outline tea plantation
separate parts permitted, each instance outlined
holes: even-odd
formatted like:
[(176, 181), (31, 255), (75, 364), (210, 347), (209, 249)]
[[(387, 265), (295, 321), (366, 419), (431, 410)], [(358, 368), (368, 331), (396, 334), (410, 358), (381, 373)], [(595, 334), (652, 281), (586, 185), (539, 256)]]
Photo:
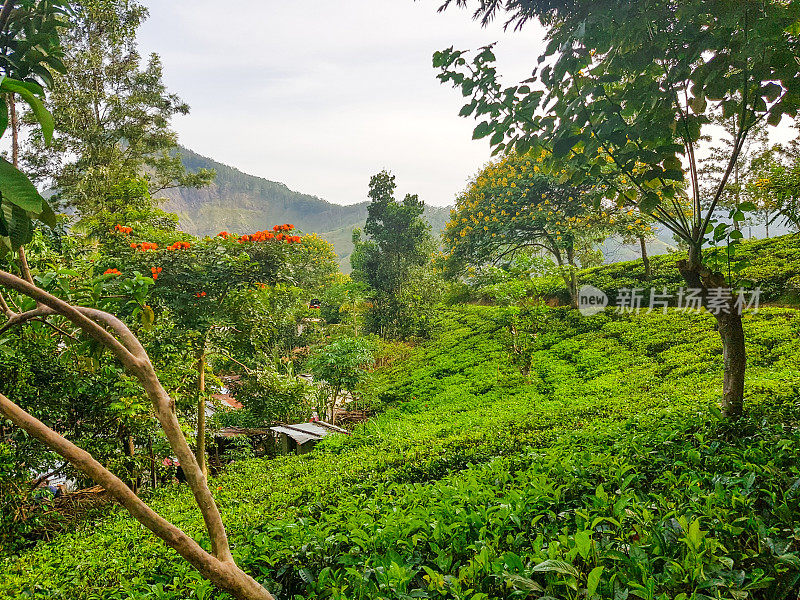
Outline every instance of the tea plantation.
[[(733, 273), (734, 287), (758, 285), (761, 290), (761, 301), (795, 305), (800, 303), (800, 247), (797, 233), (778, 237), (745, 241), (730, 249), (732, 253), (729, 261), (726, 247), (709, 251), (709, 263), (723, 273)], [(618, 290), (625, 288), (666, 289), (673, 294), (680, 288), (687, 286), (676, 266), (677, 261), (685, 257), (682, 253), (669, 253), (650, 257), (652, 276), (647, 277), (641, 260), (621, 262), (582, 270), (579, 274), (580, 284), (589, 284), (607, 292), (613, 305)], [(554, 276), (536, 283), (537, 292), (544, 296), (557, 297), (562, 304), (569, 304), (569, 295), (562, 281)]]
[[(589, 318), (558, 309), (524, 311), (470, 306), (441, 310), (432, 341), (373, 374), (366, 391), (381, 413), (349, 436), (326, 440), (311, 455), (241, 462), (212, 484), (231, 535), (236, 561), (282, 598), (361, 598), (485, 600), (489, 598), (796, 599), (800, 574), (800, 407), (800, 316), (792, 309), (771, 308), (746, 317), (749, 361), (746, 418), (734, 425), (721, 420), (715, 408), (721, 377), (721, 346), (710, 316), (677, 313), (628, 316), (605, 313)], [(0, 563), (0, 599), (148, 599), (225, 598), (122, 510)], [(171, 486), (150, 499), (157, 510), (207, 544), (188, 490)]]

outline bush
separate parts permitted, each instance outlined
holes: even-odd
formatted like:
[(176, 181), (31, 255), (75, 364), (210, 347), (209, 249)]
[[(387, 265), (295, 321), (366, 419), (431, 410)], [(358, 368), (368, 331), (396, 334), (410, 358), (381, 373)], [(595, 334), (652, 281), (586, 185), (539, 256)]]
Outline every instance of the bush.
[[(747, 418), (735, 425), (721, 420), (716, 408), (721, 370), (720, 342), (709, 315), (673, 313), (630, 316), (603, 313), (587, 319), (570, 310), (465, 308), (441, 310), (432, 340), (371, 374), (364, 393), (385, 408), (383, 413), (346, 436), (327, 438), (309, 455), (243, 461), (212, 483), (239, 563), (283, 598), (396, 598), (469, 599), (541, 597), (568, 598), (599, 597), (785, 600), (796, 596), (800, 564), (794, 544), (800, 512), (796, 491), (800, 473), (799, 387), (800, 318), (794, 310), (769, 309), (744, 317), (748, 343)], [(164, 546), (120, 511), (103, 520), (0, 563), (0, 597), (65, 598), (223, 598)], [(156, 507), (205, 544), (201, 521), (185, 488), (164, 489), (153, 499)], [(514, 344), (528, 352), (530, 371), (521, 370)]]

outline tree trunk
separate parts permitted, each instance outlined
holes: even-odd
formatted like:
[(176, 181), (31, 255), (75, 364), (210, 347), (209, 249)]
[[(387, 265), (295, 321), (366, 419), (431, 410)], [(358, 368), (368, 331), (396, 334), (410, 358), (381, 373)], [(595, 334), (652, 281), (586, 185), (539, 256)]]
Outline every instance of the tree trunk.
[(152, 436), (150, 436), (148, 440), (148, 445), (149, 457), (151, 468), (151, 480), (152, 488), (154, 491), (157, 487), (157, 467), (154, 453)]
[(336, 405), (338, 397), (340, 390), (335, 388), (332, 395), (330, 415), (330, 423), (335, 426), (336, 410)]
[[(724, 416), (736, 419), (742, 415), (744, 402), (744, 384), (746, 368), (746, 348), (741, 316), (734, 297), (731, 292), (727, 307), (714, 314), (723, 347), (724, 376), (723, 381), (723, 392), (720, 405)], [(700, 248), (691, 248), (689, 254), (689, 259), (678, 261), (679, 271), (690, 288), (701, 289), (705, 307), (708, 290), (718, 288), (727, 288), (724, 276), (718, 273), (714, 273), (702, 264), (702, 256)]]
[(205, 377), (206, 357), (204, 347), (200, 353), (197, 366), (198, 371), (197, 424), (196, 458), (199, 465), (204, 476), (207, 477), (208, 473), (205, 444), (206, 434)]
[(728, 314), (715, 315), (723, 346), (724, 373), (723, 392), (721, 406), (724, 416), (736, 418), (742, 415), (746, 361), (745, 338), (744, 334), (741, 316), (736, 310)]
[(124, 447), (125, 455), (130, 459), (129, 464), (129, 470), (130, 479), (129, 486), (134, 493), (138, 494), (139, 482), (135, 467), (135, 445), (133, 435), (127, 435), (124, 439)]
[(573, 264), (573, 253), (569, 248), (567, 251), (567, 264), (565, 264), (561, 254), (557, 247), (553, 247), (549, 250), (556, 259), (557, 264), (559, 268), (558, 270), (564, 281), (568, 291), (570, 302), (570, 308), (578, 308), (578, 299), (577, 278)]
[(641, 253), (645, 275), (646, 280), (650, 281), (652, 277), (652, 272), (650, 260), (647, 251), (646, 244), (644, 236), (639, 236), (640, 247), (641, 249)]

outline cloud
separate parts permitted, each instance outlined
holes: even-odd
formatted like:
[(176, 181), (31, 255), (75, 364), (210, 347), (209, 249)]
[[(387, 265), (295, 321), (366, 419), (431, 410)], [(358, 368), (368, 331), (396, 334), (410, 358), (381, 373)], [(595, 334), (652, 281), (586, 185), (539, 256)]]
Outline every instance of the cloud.
[(250, 173), (286, 183), (294, 189), (343, 204), (365, 200), (369, 177), (382, 167), (395, 171), (401, 193), (413, 192), (430, 204), (449, 205), (471, 175), (490, 158), (487, 142), (470, 140), (474, 122), (457, 117), (463, 101), (460, 93), (437, 82), (431, 63), (432, 52), (448, 47), (475, 48), (500, 39), (497, 52), (501, 70), (512, 80), (525, 78), (543, 46), (541, 29), (531, 26), (519, 33), (504, 33), (499, 24), (485, 30), (470, 20), (468, 11), (453, 9), (439, 15), (437, 0), (352, 0), (341, 3), (313, 0), (291, 2), (230, 0), (223, 5), (209, 0), (149, 0), (150, 17), (139, 36), (142, 52), (158, 52), (164, 60), (166, 84), (192, 106), (192, 114), (175, 121), (183, 145)]

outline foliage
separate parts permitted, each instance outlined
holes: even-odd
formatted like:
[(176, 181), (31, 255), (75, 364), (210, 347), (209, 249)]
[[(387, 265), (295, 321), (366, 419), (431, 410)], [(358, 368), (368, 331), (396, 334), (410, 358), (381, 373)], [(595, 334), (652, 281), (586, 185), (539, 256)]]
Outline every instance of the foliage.
[(32, 219), (39, 219), (52, 227), (56, 226), (55, 217), (50, 207), (25, 175), (17, 169), (18, 129), (16, 102), (17, 94), (30, 108), (32, 121), (40, 126), (43, 143), (50, 144), (54, 129), (53, 117), (44, 106), (44, 86), (51, 87), (54, 73), (63, 72), (61, 41), (62, 30), (65, 26), (63, 18), (68, 11), (68, 4), (59, 0), (43, 2), (27, 0), (16, 6), (12, 3), (4, 3), (0, 27), (0, 137), (4, 135), (10, 124), (12, 132), (12, 163), (0, 157), (0, 255), (17, 250), (32, 239), (33, 233)]
[(511, 154), (482, 170), (464, 193), (457, 198), (457, 203), (444, 234), (444, 242), (449, 248), (447, 263), (451, 271), (459, 272), (467, 265), (477, 266), (498, 261), (525, 248), (537, 248), (549, 254), (556, 262), (573, 296), (577, 297), (577, 282), (573, 273), (580, 265), (580, 257), (589, 254), (597, 243), (602, 242), (615, 217), (595, 209), (592, 199), (586, 196), (589, 189), (559, 184), (555, 177), (542, 173), (543, 154), (535, 158)]
[[(797, 284), (800, 277), (800, 253), (796, 234), (761, 240), (748, 240), (739, 245), (731, 266), (737, 272), (732, 284), (736, 288), (760, 288), (760, 303), (797, 304), (800, 299), (800, 288)], [(653, 277), (647, 277), (641, 261), (629, 261), (610, 264), (581, 271), (579, 275), (583, 283), (599, 288), (607, 294), (612, 305), (616, 302), (619, 290), (626, 289), (654, 290), (660, 293), (664, 291), (675, 296), (681, 287), (686, 287), (686, 283), (677, 272), (676, 263), (682, 258), (678, 252), (650, 257)], [(557, 298), (565, 306), (569, 300), (568, 289), (559, 281), (551, 278), (543, 279), (534, 280), (536, 295), (541, 298)], [(715, 252), (722, 268), (727, 271), (727, 248), (721, 247)]]
[(314, 376), (316, 381), (325, 386), (328, 391), (328, 411), (327, 418), (334, 422), (336, 406), (342, 391), (354, 391), (367, 373), (366, 367), (373, 361), (371, 343), (366, 338), (355, 338), (343, 337), (334, 340), (313, 352), (307, 363), (307, 367)]
[(760, 172), (761, 177), (752, 184), (755, 194), (759, 196), (766, 196), (767, 204), (773, 214), (773, 220), (781, 220), (800, 229), (800, 145), (795, 141), (792, 162), (785, 164), (775, 160), (769, 162)]
[[(517, 313), (533, 367), (526, 377), (518, 367), (507, 312), (491, 308), (469, 307), (443, 312), (433, 340), (373, 375), (369, 388), (387, 411), (349, 436), (324, 441), (312, 455), (243, 462), (215, 482), (216, 494), (243, 565), (285, 597), (326, 598), (516, 598), (540, 589), (539, 595), (573, 599), (593, 588), (600, 597), (665, 597), (785, 599), (796, 585), (800, 567), (790, 541), (799, 514), (793, 484), (798, 477), (798, 413), (793, 399), (800, 381), (796, 361), (800, 328), (795, 312), (773, 308), (747, 318), (751, 418), (739, 422), (737, 436), (715, 415), (720, 339), (708, 328), (708, 315), (579, 316), (574, 312)], [(29, 592), (33, 597), (112, 598), (122, 590), (129, 598), (221, 597), (118, 511), (102, 521), (4, 563), (0, 597)], [(171, 488), (160, 491), (154, 503), (191, 532), (202, 527), (186, 490)]]
[[(243, 417), (248, 425), (260, 427), (278, 422), (291, 423), (307, 420), (311, 415), (311, 406), (309, 400), (311, 392), (310, 387), (304, 380), (295, 377), (293, 373), (281, 374), (275, 371), (263, 369), (245, 374), (235, 388), (236, 396), (242, 399), (245, 413)], [(234, 418), (241, 418), (234, 413)]]
[(402, 300), (403, 292), (410, 281), (412, 268), (426, 266), (434, 248), (428, 225), (421, 219), (425, 207), (416, 195), (407, 194), (401, 203), (395, 200), (394, 193), (396, 188), (395, 177), (386, 171), (382, 171), (371, 178), (370, 183), (368, 215), (364, 231), (369, 237), (362, 241), (358, 229), (354, 233), (355, 249), (351, 258), (354, 280), (366, 283), (372, 288), (371, 307), (367, 319), (368, 330), (384, 337), (407, 337), (415, 333), (414, 312)]
[(177, 96), (168, 92), (164, 83), (161, 59), (153, 53), (143, 68), (136, 43), (136, 32), (147, 17), (147, 9), (139, 3), (119, 0), (81, 0), (74, 4), (73, 26), (64, 40), (64, 70), (55, 77), (48, 103), (55, 117), (56, 134), (52, 145), (46, 148), (35, 134), (24, 156), (27, 170), (35, 174), (39, 181), (57, 190), (60, 201), (76, 207), (81, 215), (88, 216), (104, 211), (114, 212), (119, 208), (113, 188), (131, 177), (146, 176), (151, 194), (174, 185), (203, 187), (213, 179), (213, 172), (205, 170), (192, 174), (187, 173), (176, 150), (177, 137), (168, 124), (173, 116), (188, 113), (189, 107)]
[[(463, 51), (447, 50), (434, 54), (434, 66), (440, 69), (439, 79), (460, 88), (469, 100), (460, 114), (487, 118), (474, 129), (474, 138), (491, 136), (490, 143), (498, 151), (514, 149), (522, 155), (535, 148), (548, 154), (551, 171), (576, 186), (591, 181), (608, 206), (637, 210), (672, 231), (688, 248), (688, 256), (678, 267), (690, 287), (700, 289), (704, 304), (713, 290), (723, 287), (725, 279), (713, 263), (704, 261), (703, 250), (709, 239), (735, 246), (742, 237), (737, 225), (755, 205), (744, 203), (731, 209), (729, 222), (719, 222), (716, 211), (746, 140), (761, 122), (775, 127), (785, 115), (795, 117), (800, 106), (800, 37), (800, 4), (778, 0), (756, 3), (728, 3), (709, 0), (693, 0), (677, 6), (656, 0), (634, 2), (575, 0), (569, 10), (554, 10), (551, 3), (492, 0), (480, 3), (479, 15), (505, 7), (514, 11), (511, 20), (521, 24), (535, 15), (547, 28), (548, 45), (531, 77), (520, 85), (504, 87), (499, 83), (492, 46), (482, 48), (468, 64)], [(720, 403), (726, 416), (742, 414), (746, 360), (741, 319), (731, 310), (716, 314), (724, 344), (724, 392)], [(722, 175), (710, 196), (703, 195), (695, 150), (713, 116), (732, 121), (733, 143)], [(724, 301), (733, 306), (736, 297), (728, 293)]]

